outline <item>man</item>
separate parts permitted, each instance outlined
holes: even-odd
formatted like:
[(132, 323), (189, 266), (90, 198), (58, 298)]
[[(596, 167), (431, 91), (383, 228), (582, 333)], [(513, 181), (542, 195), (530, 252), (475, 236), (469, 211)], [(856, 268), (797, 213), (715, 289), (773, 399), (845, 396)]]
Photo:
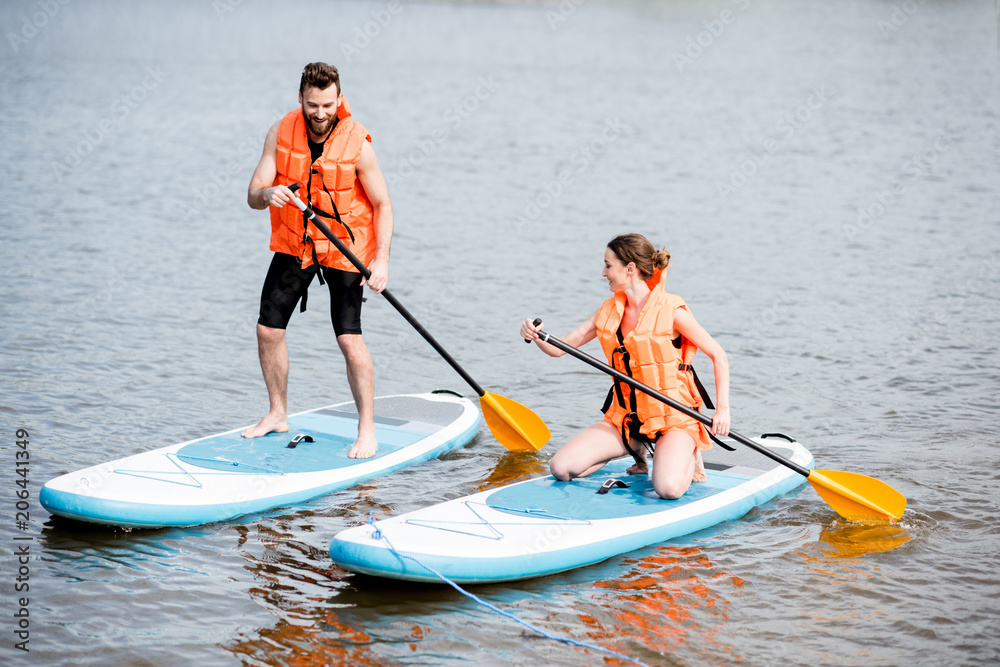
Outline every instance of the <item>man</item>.
[(374, 392), (372, 358), (362, 338), (360, 315), (365, 279), (336, 248), (290, 201), (294, 195), (287, 186), (297, 182), (303, 187), (297, 193), (371, 271), (367, 284), (375, 294), (386, 288), (393, 219), (388, 192), (366, 129), (352, 119), (349, 106), (340, 89), (339, 73), (335, 67), (319, 62), (306, 65), (300, 80), (299, 106), (269, 129), (262, 156), (248, 187), (248, 205), (255, 210), (270, 207), (272, 233), (269, 248), (275, 252), (262, 290), (257, 333), (259, 356), (271, 408), (258, 424), (243, 431), (244, 438), (288, 430), (287, 409), (288, 355), (284, 331), (298, 301), (305, 311), (308, 285), (316, 274), (329, 285), (332, 321), (337, 341), (346, 361), (348, 381), (359, 413), (358, 436), (348, 454), (351, 458), (369, 458), (378, 451), (373, 416)]

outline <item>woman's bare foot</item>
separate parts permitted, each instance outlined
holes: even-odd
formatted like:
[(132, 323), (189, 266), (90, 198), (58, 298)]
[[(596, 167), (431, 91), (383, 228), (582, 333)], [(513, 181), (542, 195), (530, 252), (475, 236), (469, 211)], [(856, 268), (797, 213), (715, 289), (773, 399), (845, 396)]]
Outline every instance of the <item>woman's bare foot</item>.
[(695, 468), (692, 480), (694, 482), (703, 482), (707, 481), (707, 475), (704, 466), (703, 460), (700, 449), (696, 449), (696, 457)]
[(286, 414), (276, 414), (268, 413), (257, 425), (248, 428), (241, 432), (241, 436), (245, 438), (255, 438), (273, 432), (288, 432), (288, 423)]
[(648, 464), (646, 460), (645, 451), (642, 451), (642, 462), (636, 462), (626, 470), (627, 474), (638, 474), (643, 475), (648, 473)]

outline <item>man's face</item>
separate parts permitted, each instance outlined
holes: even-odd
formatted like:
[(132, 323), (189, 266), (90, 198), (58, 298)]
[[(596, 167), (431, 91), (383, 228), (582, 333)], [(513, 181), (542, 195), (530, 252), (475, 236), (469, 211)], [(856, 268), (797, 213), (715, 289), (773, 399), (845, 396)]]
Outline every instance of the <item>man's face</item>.
[(331, 85), (325, 89), (320, 89), (313, 87), (307, 87), (299, 96), (303, 115), (306, 120), (309, 131), (317, 139), (326, 137), (336, 119), (336, 114), (340, 101), (340, 94), (336, 85)]

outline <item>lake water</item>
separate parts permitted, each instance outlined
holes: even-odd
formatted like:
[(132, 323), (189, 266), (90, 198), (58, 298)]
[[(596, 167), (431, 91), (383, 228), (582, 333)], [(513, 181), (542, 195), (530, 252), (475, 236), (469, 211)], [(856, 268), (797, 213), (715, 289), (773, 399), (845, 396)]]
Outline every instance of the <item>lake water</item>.
[[(1000, 258), (997, 14), (992, 1), (720, 0), (713, 2), (412, 3), (408, 2), (155, 2), (32, 0), (0, 4), (2, 144), (0, 218), (3, 507), (0, 662), (39, 665), (581, 665), (606, 665), (604, 655), (535, 637), (446, 587), (379, 582), (341, 571), (328, 560), (328, 541), (340, 529), (536, 474), (575, 431), (595, 420), (609, 381), (571, 358), (549, 359), (516, 337), (521, 319), (539, 316), (556, 335), (570, 331), (607, 297), (600, 266), (605, 242), (622, 231), (641, 231), (674, 255), (669, 285), (730, 354), (734, 428), (747, 434), (778, 430), (795, 436), (814, 453), (818, 468), (870, 474), (900, 490), (910, 501), (902, 523), (889, 529), (845, 525), (808, 486), (716, 528), (557, 576), (474, 590), (481, 597), (555, 634), (600, 644), (652, 665), (995, 664), (1000, 660), (998, 345)], [(293, 507), (200, 528), (130, 532), (53, 520), (36, 502), (42, 483), (70, 470), (255, 422), (267, 408), (253, 337), (259, 290), (269, 260), (267, 215), (247, 208), (244, 194), (268, 126), (294, 106), (299, 73), (313, 59), (337, 64), (356, 118), (370, 129), (396, 212), (389, 287), (485, 388), (530, 406), (552, 427), (552, 442), (535, 454), (509, 454), (484, 428), (468, 447), (424, 464)], [(365, 337), (375, 357), (378, 394), (470, 389), (380, 297), (365, 305)], [(340, 356), (320, 303), (290, 323), (290, 410), (298, 411), (350, 399)], [(16, 538), (30, 536), (30, 654), (17, 648)], [(30, 433), (30, 523), (20, 529), (15, 522), (17, 428)]]

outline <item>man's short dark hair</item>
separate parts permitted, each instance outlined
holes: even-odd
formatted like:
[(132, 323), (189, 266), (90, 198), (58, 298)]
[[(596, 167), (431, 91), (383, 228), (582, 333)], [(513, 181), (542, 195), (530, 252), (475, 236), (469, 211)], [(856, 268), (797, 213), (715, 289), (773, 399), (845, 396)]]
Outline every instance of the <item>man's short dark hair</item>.
[(327, 64), (322, 62), (314, 62), (309, 64), (304, 68), (300, 82), (299, 94), (303, 94), (307, 87), (314, 87), (323, 91), (330, 86), (336, 84), (338, 95), (341, 93), (339, 73), (336, 67)]

